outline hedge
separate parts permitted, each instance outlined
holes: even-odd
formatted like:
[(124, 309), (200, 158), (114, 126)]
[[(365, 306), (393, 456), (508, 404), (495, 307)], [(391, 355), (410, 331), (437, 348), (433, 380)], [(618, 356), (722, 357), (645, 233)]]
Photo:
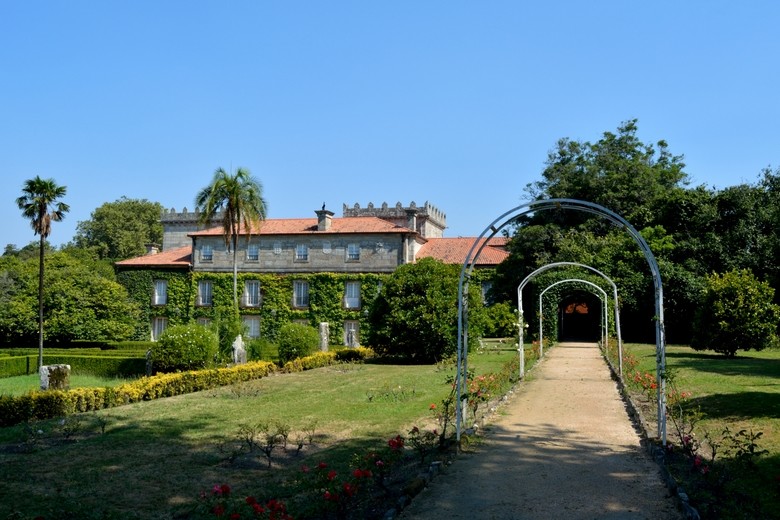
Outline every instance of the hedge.
[[(67, 364), (71, 366), (72, 373), (80, 375), (89, 374), (104, 377), (136, 377), (146, 373), (146, 359), (141, 357), (97, 356), (84, 356), (67, 354), (53, 355), (46, 354), (43, 362), (48, 365), (57, 364)], [(38, 373), (37, 355), (28, 354), (20, 356), (0, 356), (0, 377), (10, 377)]]
[(0, 377), (10, 377), (29, 374), (37, 371), (37, 356), (2, 356), (0, 359)]

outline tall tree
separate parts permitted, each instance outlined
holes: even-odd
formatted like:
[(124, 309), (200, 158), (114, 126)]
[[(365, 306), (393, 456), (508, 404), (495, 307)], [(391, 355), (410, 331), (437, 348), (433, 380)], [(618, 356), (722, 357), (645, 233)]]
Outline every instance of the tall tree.
[(233, 282), (234, 304), (238, 308), (237, 273), (237, 242), (243, 226), (248, 241), (254, 226), (266, 219), (267, 205), (262, 193), (262, 184), (246, 169), (239, 167), (233, 175), (228, 173), (220, 167), (215, 172), (211, 183), (200, 191), (197, 195), (195, 201), (196, 208), (200, 211), (200, 223), (208, 225), (217, 218), (221, 221), (226, 247), (233, 252)]
[(146, 244), (160, 244), (163, 236), (163, 230), (160, 219), (163, 208), (161, 204), (143, 199), (131, 199), (124, 196), (115, 201), (104, 203), (92, 212), (89, 220), (79, 222), (74, 240), (76, 246), (82, 248), (95, 247), (101, 258), (124, 259), (144, 254)]
[(38, 176), (34, 178), (27, 180), (22, 189), (22, 195), (16, 201), (19, 208), (25, 218), (29, 219), (35, 235), (40, 235), (39, 248), (38, 316), (39, 353), (38, 362), (39, 367), (43, 365), (43, 332), (44, 300), (43, 296), (44, 276), (44, 254), (46, 240), (50, 234), (52, 222), (58, 222), (62, 220), (70, 208), (67, 204), (59, 200), (66, 195), (67, 187), (57, 185), (54, 179), (43, 179)]

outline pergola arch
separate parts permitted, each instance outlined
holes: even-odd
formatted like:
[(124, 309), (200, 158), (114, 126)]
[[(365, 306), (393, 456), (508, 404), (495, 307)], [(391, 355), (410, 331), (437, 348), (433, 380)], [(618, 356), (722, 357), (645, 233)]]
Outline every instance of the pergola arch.
[[(520, 359), (519, 377), (524, 377), (524, 332), (523, 309), (523, 289), (533, 278), (551, 269), (566, 266), (571, 266), (585, 268), (600, 276), (610, 284), (613, 290), (615, 321), (618, 345), (619, 369), (619, 375), (622, 382), (622, 336), (620, 322), (618, 298), (617, 286), (613, 280), (601, 271), (591, 266), (577, 262), (564, 261), (560, 262), (555, 262), (542, 266), (526, 276), (518, 286), (517, 290), (518, 304), (518, 324), (519, 334), (518, 348)], [(543, 354), (543, 344), (540, 336), (540, 342), (539, 346), (540, 358)]]
[(607, 341), (608, 333), (608, 299), (606, 291), (596, 284), (587, 280), (570, 278), (554, 282), (539, 293), (539, 299), (540, 344), (543, 341), (542, 322), (543, 311), (542, 302), (544, 294), (549, 290), (560, 285), (567, 283), (573, 283), (577, 282), (585, 284), (594, 288), (601, 293), (596, 295), (599, 296), (602, 302), (603, 308), (603, 321), (602, 326), (603, 333), (602, 337), (605, 342)]
[[(516, 207), (502, 214), (486, 227), (473, 243), (461, 268), (458, 287), (458, 329), (456, 391), (460, 398), (467, 373), (468, 317), (468, 306), (464, 296), (464, 287), (468, 288), (468, 282), (476, 262), (490, 238), (494, 237), (499, 231), (519, 218), (532, 213), (560, 209), (568, 209), (593, 214), (609, 221), (628, 232), (640, 248), (650, 268), (654, 285), (655, 303), (656, 358), (657, 402), (657, 432), (663, 445), (666, 446), (666, 404), (665, 381), (665, 338), (663, 304), (663, 290), (660, 272), (656, 259), (645, 240), (631, 224), (618, 214), (600, 205), (586, 201), (564, 198), (554, 198), (529, 202)], [(460, 442), (463, 417), (463, 406), (456, 406), (456, 439)]]

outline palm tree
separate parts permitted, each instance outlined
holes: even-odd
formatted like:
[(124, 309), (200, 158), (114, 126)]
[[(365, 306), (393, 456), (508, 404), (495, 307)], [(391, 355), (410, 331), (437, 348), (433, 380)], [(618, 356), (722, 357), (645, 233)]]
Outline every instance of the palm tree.
[(253, 225), (265, 220), (267, 204), (262, 195), (262, 185), (247, 169), (238, 168), (234, 175), (229, 174), (219, 167), (215, 172), (211, 183), (200, 191), (197, 195), (195, 201), (196, 208), (200, 213), (199, 222), (204, 225), (210, 225), (211, 221), (219, 217), (221, 221), (226, 247), (233, 252), (233, 281), (234, 303), (236, 310), (238, 306), (237, 277), (237, 243), (242, 224), (249, 240)]
[(70, 208), (66, 203), (57, 200), (65, 196), (68, 187), (57, 185), (54, 179), (43, 179), (37, 176), (24, 182), (21, 195), (16, 202), (24, 217), (30, 220), (31, 226), (35, 235), (40, 235), (39, 258), (39, 276), (38, 293), (39, 307), (38, 311), (39, 327), (39, 346), (38, 367), (43, 366), (43, 314), (44, 254), (46, 238), (50, 235), (52, 222), (58, 222), (62, 220)]

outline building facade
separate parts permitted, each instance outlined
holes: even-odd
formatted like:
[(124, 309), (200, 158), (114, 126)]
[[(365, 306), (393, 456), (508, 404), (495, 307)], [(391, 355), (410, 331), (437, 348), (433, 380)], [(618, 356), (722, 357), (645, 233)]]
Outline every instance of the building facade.
[[(274, 338), (281, 324), (292, 321), (316, 326), (328, 322), (331, 344), (356, 345), (367, 324), (367, 306), (381, 289), (382, 280), (402, 265), (430, 257), (449, 263), (462, 263), (474, 242), (474, 238), (443, 238), (447, 215), (427, 202), (419, 208), (413, 201), (410, 205), (343, 206), (343, 216), (338, 218), (323, 206), (312, 218), (265, 220), (252, 229), (241, 229), (236, 249), (236, 265), (239, 281), (239, 312), (249, 338)], [(162, 251), (150, 246), (147, 255), (115, 263), (118, 278), (147, 311), (147, 323), (140, 325), (138, 335), (156, 339), (168, 325), (193, 320), (206, 324), (222, 319), (233, 309), (233, 250), (225, 241), (221, 226), (200, 227), (198, 213), (171, 209), (161, 216), (164, 232)], [(477, 267), (492, 268), (506, 258), (506, 239), (496, 238), (486, 245)]]

